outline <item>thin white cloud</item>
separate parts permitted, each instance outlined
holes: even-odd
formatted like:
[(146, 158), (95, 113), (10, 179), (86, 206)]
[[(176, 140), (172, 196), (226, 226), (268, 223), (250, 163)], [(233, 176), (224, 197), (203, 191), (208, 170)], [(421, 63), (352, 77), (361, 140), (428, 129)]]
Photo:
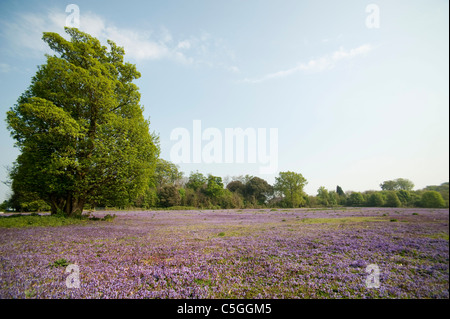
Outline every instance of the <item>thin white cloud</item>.
[(177, 48), (182, 49), (189, 49), (191, 48), (191, 44), (189, 40), (183, 40), (178, 43)]
[[(175, 39), (170, 30), (163, 26), (156, 30), (150, 30), (126, 28), (119, 28), (115, 24), (92, 12), (83, 12), (80, 17), (79, 29), (97, 38), (104, 44), (109, 39), (125, 49), (126, 57), (138, 61), (168, 59), (182, 64), (203, 65), (222, 68), (235, 73), (237, 68), (233, 66), (223, 68), (223, 65), (230, 64), (230, 60), (234, 60), (234, 53), (225, 47), (223, 43), (206, 32), (183, 39)], [(60, 10), (49, 10), (46, 14), (38, 13), (22, 13), (7, 21), (0, 21), (1, 35), (8, 43), (8, 47), (12, 54), (18, 54), (26, 56), (40, 56), (44, 53), (53, 53), (42, 40), (42, 32), (56, 32), (67, 38), (64, 29), (66, 23), (67, 13)]]
[(0, 73), (6, 73), (10, 71), (11, 69), (10, 65), (4, 63), (0, 63)]
[(276, 72), (265, 75), (259, 78), (250, 79), (246, 78), (240, 82), (255, 83), (260, 83), (269, 80), (286, 77), (295, 73), (302, 72), (320, 72), (331, 69), (341, 60), (348, 60), (367, 53), (372, 50), (372, 46), (369, 44), (365, 44), (353, 49), (348, 50), (344, 50), (342, 47), (336, 51), (331, 54), (327, 55), (314, 59), (312, 59), (306, 63), (301, 63), (294, 67), (293, 68)]

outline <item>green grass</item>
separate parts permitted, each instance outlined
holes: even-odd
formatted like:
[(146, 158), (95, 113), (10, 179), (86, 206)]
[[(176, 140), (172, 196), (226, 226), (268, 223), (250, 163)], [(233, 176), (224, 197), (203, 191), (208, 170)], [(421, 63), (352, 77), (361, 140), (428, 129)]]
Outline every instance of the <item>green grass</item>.
[(10, 216), (4, 216), (0, 217), (0, 227), (7, 228), (37, 227), (52, 227), (69, 225), (74, 224), (83, 224), (89, 221), (85, 219), (73, 218), (66, 218), (48, 215), (41, 216), (39, 215), (25, 215), (15, 214)]
[(435, 239), (443, 239), (449, 241), (449, 235), (450, 234), (446, 233), (440, 232), (442, 233), (437, 233), (429, 235), (424, 236), (430, 238)]
[(114, 215), (107, 215), (102, 218), (83, 216), (85, 217), (75, 217), (71, 218), (52, 215), (41, 215), (35, 214), (27, 215), (15, 214), (13, 215), (0, 217), (0, 228), (12, 228), (35, 227), (54, 227), (70, 225), (77, 224), (77, 225), (90, 223), (88, 222), (93, 221), (106, 221), (110, 222), (114, 220), (116, 216)]
[(370, 222), (381, 222), (386, 221), (388, 220), (377, 217), (345, 217), (341, 218), (304, 218), (297, 222), (299, 222), (307, 224), (312, 224), (323, 223), (327, 224), (332, 223), (330, 224), (341, 223), (349, 223)]

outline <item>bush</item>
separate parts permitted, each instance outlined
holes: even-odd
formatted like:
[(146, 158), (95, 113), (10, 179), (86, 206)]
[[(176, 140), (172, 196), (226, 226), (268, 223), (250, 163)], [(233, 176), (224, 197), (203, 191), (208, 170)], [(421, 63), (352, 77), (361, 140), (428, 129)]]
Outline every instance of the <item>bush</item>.
[(368, 206), (373, 207), (382, 207), (384, 204), (384, 200), (383, 196), (379, 193), (375, 193), (371, 194), (368, 200)]
[(401, 206), (401, 202), (398, 197), (395, 191), (390, 191), (386, 196), (386, 204), (384, 204), (388, 207), (399, 207)]
[(50, 269), (51, 268), (60, 267), (67, 267), (70, 263), (70, 262), (63, 258), (62, 258), (60, 259), (59, 259), (54, 262), (49, 264)]
[(358, 192), (354, 192), (350, 194), (350, 195), (347, 199), (347, 205), (350, 206), (363, 206), (364, 204), (364, 198), (362, 194)]
[(442, 196), (439, 192), (435, 191), (427, 191), (423, 193), (421, 200), (421, 206), (427, 208), (442, 208), (446, 206), (446, 204)]
[(181, 196), (176, 186), (172, 185), (164, 185), (159, 191), (159, 199), (161, 206), (166, 207), (176, 206), (180, 205), (181, 201)]

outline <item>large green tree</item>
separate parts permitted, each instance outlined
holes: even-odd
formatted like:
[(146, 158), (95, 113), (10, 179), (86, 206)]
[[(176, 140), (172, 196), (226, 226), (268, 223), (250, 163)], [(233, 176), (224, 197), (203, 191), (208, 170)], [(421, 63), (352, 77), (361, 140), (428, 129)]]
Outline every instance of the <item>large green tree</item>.
[(132, 200), (148, 187), (159, 153), (158, 138), (149, 132), (149, 121), (144, 119), (138, 88), (132, 81), (141, 77), (134, 64), (124, 62), (124, 49), (108, 40), (109, 48), (101, 45), (99, 40), (74, 28), (64, 28), (70, 41), (55, 33), (44, 32), (43, 39), (56, 54), (46, 56), (46, 63), (40, 66), (29, 87), (7, 114), (8, 127), (21, 152), (10, 174), (12, 181), (12, 189), (36, 193), (51, 206), (52, 213), (63, 212), (67, 215), (80, 214), (87, 202), (118, 202), (123, 204)]
[(298, 207), (303, 205), (306, 203), (305, 199), (305, 195), (303, 191), (304, 186), (307, 184), (307, 180), (302, 176), (302, 174), (289, 171), (285, 172), (280, 172), (278, 177), (274, 178), (276, 179), (274, 187), (275, 190), (283, 195), (286, 202), (288, 206), (293, 207)]
[(411, 181), (407, 179), (402, 178), (398, 178), (394, 180), (392, 180), (384, 181), (380, 186), (382, 190), (392, 191), (399, 190), (411, 191), (414, 187), (414, 183)]

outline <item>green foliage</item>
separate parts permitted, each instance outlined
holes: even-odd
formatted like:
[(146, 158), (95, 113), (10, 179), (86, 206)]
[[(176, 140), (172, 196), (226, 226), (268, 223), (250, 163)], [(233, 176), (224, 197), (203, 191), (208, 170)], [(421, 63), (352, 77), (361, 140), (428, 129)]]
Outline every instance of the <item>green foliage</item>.
[(280, 172), (278, 177), (275, 178), (276, 180), (274, 187), (275, 190), (284, 196), (282, 205), (286, 205), (288, 207), (297, 207), (304, 206), (306, 203), (305, 196), (303, 190), (304, 186), (307, 184), (307, 180), (299, 173), (289, 171), (285, 172)]
[(167, 207), (180, 205), (181, 201), (181, 196), (176, 186), (172, 185), (164, 185), (159, 191), (158, 193), (160, 205), (163, 207)]
[(384, 181), (380, 186), (382, 190), (392, 191), (401, 190), (410, 191), (414, 188), (414, 184), (410, 180), (401, 178), (399, 178), (395, 180)]
[(151, 208), (152, 207), (157, 207), (159, 204), (159, 200), (157, 192), (155, 188), (148, 187), (144, 192), (144, 193), (137, 197), (135, 201), (135, 206), (137, 207), (141, 207), (147, 209)]
[(339, 203), (340, 197), (337, 193), (336, 191), (331, 190), (330, 192), (329, 190), (328, 197), (329, 205), (335, 207), (333, 206), (337, 206)]
[(449, 205), (449, 183), (447, 182), (445, 183), (440, 184), (442, 185), (436, 185), (428, 186), (423, 190), (426, 191), (436, 191), (440, 193), (446, 204), (445, 203), (445, 207), (448, 207)]
[(112, 215), (108, 214), (106, 215), (100, 220), (105, 221), (106, 221), (110, 222), (114, 220), (116, 217), (116, 215), (114, 214)]
[(227, 189), (224, 189), (220, 197), (218, 202), (221, 208), (227, 209), (238, 208), (244, 207), (243, 199), (241, 195), (232, 192)]
[(223, 186), (222, 178), (217, 176), (213, 176), (214, 175), (208, 175), (206, 188), (204, 189), (204, 193), (209, 197), (215, 202), (222, 194), (224, 189), (224, 184)]
[(273, 194), (273, 187), (267, 183), (264, 179), (257, 177), (253, 177), (245, 184), (244, 191), (244, 195), (247, 201), (256, 204), (260, 205), (264, 205), (270, 198)]
[(384, 199), (381, 193), (377, 192), (370, 194), (367, 204), (368, 202), (368, 206), (373, 207), (382, 207), (384, 204)]
[(446, 206), (446, 204), (442, 196), (439, 192), (435, 191), (427, 191), (422, 194), (421, 202), (421, 206), (423, 207), (430, 208), (442, 208)]
[(4, 200), (0, 205), (0, 211), (2, 211), (2, 212), (7, 210), (9, 207), (9, 202), (8, 200)]
[(365, 202), (363, 195), (359, 192), (352, 192), (347, 198), (347, 205), (350, 206), (358, 206), (356, 207), (364, 206), (364, 202)]
[(317, 196), (306, 196), (305, 201), (305, 205), (308, 207), (315, 207), (319, 206), (318, 200)]
[(159, 153), (158, 138), (149, 133), (149, 122), (143, 118), (138, 88), (132, 81), (139, 78), (140, 74), (132, 64), (123, 62), (124, 50), (108, 40), (109, 50), (96, 39), (74, 28), (66, 28), (70, 41), (55, 33), (44, 33), (43, 40), (59, 55), (47, 56), (46, 64), (40, 66), (27, 91), (18, 99), (18, 103), (7, 113), (8, 128), (21, 152), (10, 174), (13, 192), (33, 192), (49, 204), (54, 215), (59, 209), (66, 215), (80, 214), (85, 203), (109, 202), (121, 205), (129, 204), (144, 192), (152, 176)]
[(389, 191), (386, 196), (385, 206), (390, 207), (401, 207), (401, 202), (398, 197), (396, 192), (394, 191)]
[(179, 171), (179, 167), (169, 161), (159, 158), (156, 163), (155, 174), (152, 182), (156, 188), (160, 189), (164, 185), (169, 184), (173, 184), (183, 178), (183, 172)]
[(69, 225), (74, 224), (82, 224), (87, 222), (87, 219), (73, 218), (62, 218), (56, 215), (49, 216), (49, 215), (44, 216), (36, 215), (27, 215), (15, 214), (13, 215), (0, 217), (0, 227), (7, 228), (37, 227), (53, 227)]
[(336, 189), (336, 193), (341, 197), (345, 197), (345, 194), (342, 188), (338, 185), (337, 185)]
[(188, 182), (186, 183), (186, 187), (191, 189), (195, 191), (202, 189), (204, 187), (205, 187), (207, 180), (205, 176), (197, 171), (196, 173), (192, 173), (190, 174)]
[(322, 186), (318, 189), (317, 193), (318, 192), (317, 196), (320, 204), (324, 206), (328, 206), (329, 204), (330, 197), (328, 191), (324, 186)]
[(245, 191), (245, 186), (241, 181), (237, 180), (233, 181), (230, 181), (232, 182), (228, 183), (226, 188), (230, 191), (234, 193), (236, 192), (242, 195), (244, 195)]
[(185, 194), (181, 199), (181, 205), (186, 206), (199, 207), (198, 197), (196, 192), (193, 189), (189, 188), (185, 188)]
[(49, 264), (49, 267), (52, 268), (63, 267), (67, 267), (70, 263), (70, 262), (63, 258), (57, 260), (52, 263)]
[(411, 206), (411, 201), (413, 198), (410, 192), (406, 190), (400, 190), (396, 192), (397, 196), (401, 203), (401, 206), (406, 206), (404, 207)]

